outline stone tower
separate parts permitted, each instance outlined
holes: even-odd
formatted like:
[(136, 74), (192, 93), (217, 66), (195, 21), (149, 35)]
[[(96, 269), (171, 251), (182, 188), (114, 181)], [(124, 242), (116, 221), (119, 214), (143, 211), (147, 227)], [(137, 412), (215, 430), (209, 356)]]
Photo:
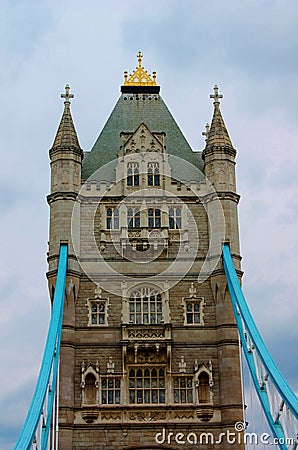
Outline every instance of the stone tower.
[(238, 337), (221, 260), (222, 241), (229, 241), (235, 264), (241, 277), (237, 214), (238, 197), (235, 182), (235, 152), (220, 111), (218, 88), (214, 87), (214, 110), (211, 126), (206, 128), (206, 146), (202, 153), (192, 150), (161, 97), (155, 71), (150, 76), (142, 64), (142, 55), (139, 51), (137, 67), (130, 76), (126, 71), (120, 97), (91, 151), (82, 153), (71, 115), (69, 86), (66, 87), (64, 112), (50, 153), (51, 165), (51, 192), (48, 198), (50, 209), (49, 271), (48, 275), (50, 294), (53, 295), (60, 242), (68, 242), (69, 252), (67, 283), (61, 347), (59, 415), (59, 446), (62, 450), (77, 449), (100, 449), (104, 450), (170, 448), (193, 448), (200, 444), (213, 448), (229, 449), (235, 432), (234, 448), (243, 448), (234, 423), (243, 421)]

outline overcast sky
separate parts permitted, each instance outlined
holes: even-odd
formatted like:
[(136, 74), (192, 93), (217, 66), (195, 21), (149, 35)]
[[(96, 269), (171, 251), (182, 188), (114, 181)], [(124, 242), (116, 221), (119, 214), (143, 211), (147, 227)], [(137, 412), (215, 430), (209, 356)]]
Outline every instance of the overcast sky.
[(45, 274), (49, 210), (45, 198), (49, 191), (49, 166), (48, 151), (52, 144), (63, 108), (60, 94), (68, 82), (75, 95), (72, 105), (72, 112), (82, 149), (90, 150), (118, 98), (124, 70), (132, 71), (137, 64), (136, 55), (140, 49), (144, 54), (143, 64), (149, 72), (156, 70), (158, 83), (162, 86), (161, 94), (193, 149), (203, 150), (204, 139), (201, 133), (212, 115), (212, 101), (208, 98), (216, 82), (224, 96), (221, 108), (231, 139), (237, 151), (237, 185), (241, 199), (239, 207), (241, 246), (244, 274), (243, 284), (249, 305), (265, 341), (291, 387), (298, 392), (297, 322), (298, 262), (298, 145), (298, 82), (298, 5), (296, 0), (208, 0), (119, 1), (49, 0), (1, 0), (0, 15), (0, 81), (1, 208), (0, 327), (0, 450), (12, 448), (25, 417), (35, 384), (43, 351), (50, 311)]

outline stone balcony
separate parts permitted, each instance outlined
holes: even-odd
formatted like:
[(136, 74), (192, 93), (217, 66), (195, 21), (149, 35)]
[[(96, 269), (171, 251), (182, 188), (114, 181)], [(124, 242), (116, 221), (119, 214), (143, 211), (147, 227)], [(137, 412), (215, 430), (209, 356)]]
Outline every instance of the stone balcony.
[(166, 324), (150, 325), (149, 324), (143, 325), (136, 325), (132, 324), (122, 326), (122, 342), (126, 342), (128, 344), (132, 344), (137, 343), (141, 344), (150, 343), (165, 343), (169, 342), (172, 338), (171, 328), (170, 324)]

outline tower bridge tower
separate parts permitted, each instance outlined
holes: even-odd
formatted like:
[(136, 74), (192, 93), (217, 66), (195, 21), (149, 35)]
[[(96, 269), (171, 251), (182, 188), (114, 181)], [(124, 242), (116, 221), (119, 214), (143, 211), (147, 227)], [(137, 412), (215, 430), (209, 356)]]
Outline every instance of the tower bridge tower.
[[(234, 431), (235, 422), (243, 421), (238, 336), (221, 260), (221, 243), (228, 240), (235, 264), (241, 277), (237, 211), (239, 197), (236, 192), (234, 149), (221, 114), (218, 87), (213, 88), (214, 111), (211, 126), (206, 128), (206, 145), (201, 153), (192, 150), (160, 95), (155, 72), (150, 74), (143, 68), (142, 55), (139, 51), (137, 68), (131, 74), (125, 73), (120, 97), (91, 150), (86, 153), (81, 149), (70, 111), (70, 87), (66, 86), (64, 110), (50, 154), (51, 164), (50, 225), (48, 282), (51, 296), (54, 290), (60, 242), (67, 242), (69, 249), (68, 273), (61, 345), (59, 415), (59, 449), (123, 449), (182, 448), (195, 448), (195, 444), (208, 442), (208, 448), (218, 448), (220, 432)], [(222, 436), (221, 449), (228, 449), (229, 445)]]

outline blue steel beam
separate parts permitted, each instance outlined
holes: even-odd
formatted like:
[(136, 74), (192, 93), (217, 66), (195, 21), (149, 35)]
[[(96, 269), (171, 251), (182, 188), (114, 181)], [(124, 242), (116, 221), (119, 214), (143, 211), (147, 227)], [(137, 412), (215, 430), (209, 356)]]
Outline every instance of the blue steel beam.
[[(273, 435), (281, 442), (286, 442), (282, 426), (278, 420), (274, 421), (270, 409), (270, 405), (265, 385), (260, 386), (252, 353), (248, 348), (245, 334), (243, 328), (243, 323), (253, 343), (257, 353), (262, 362), (274, 385), (287, 406), (298, 420), (298, 400), (295, 394), (290, 388), (273, 360), (257, 328), (250, 312), (241, 288), (233, 263), (228, 244), (223, 244), (223, 263), (233, 308), (241, 342), (255, 388)], [(283, 450), (287, 449), (286, 445), (279, 444), (279, 447)]]
[[(46, 396), (53, 367), (53, 382), (57, 375), (58, 362), (60, 343), (64, 305), (67, 264), (67, 255), (68, 251), (67, 244), (61, 244), (59, 257), (58, 268), (54, 298), (50, 323), (42, 362), (35, 390), (29, 410), (24, 424), (16, 444), (13, 450), (29, 450), (34, 439), (39, 422)], [(52, 410), (47, 412), (49, 416), (52, 415)], [(50, 426), (51, 418), (47, 422), (48, 427)], [(51, 389), (55, 389), (54, 383)]]

